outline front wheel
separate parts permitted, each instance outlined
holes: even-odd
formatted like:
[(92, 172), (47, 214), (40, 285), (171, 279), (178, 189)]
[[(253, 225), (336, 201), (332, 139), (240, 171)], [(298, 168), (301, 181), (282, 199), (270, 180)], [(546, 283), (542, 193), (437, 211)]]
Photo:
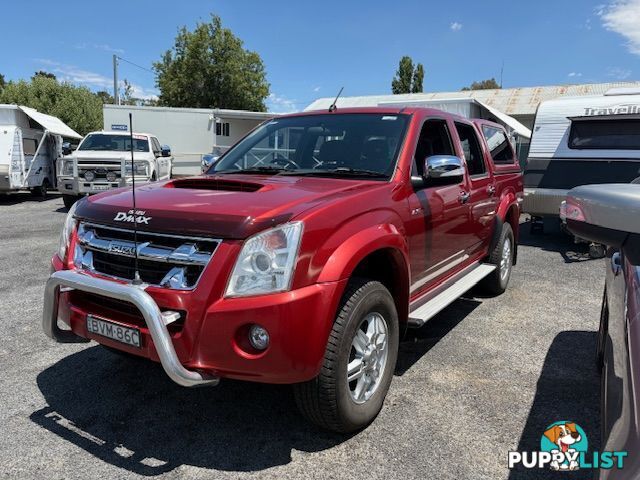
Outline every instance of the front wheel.
[(374, 420), (380, 410), (391, 383), (397, 358), (399, 337), (398, 316), (392, 296), (380, 282), (363, 279), (354, 279), (349, 284), (329, 337), (320, 374), (314, 380), (293, 386), (296, 402), (301, 412), (312, 422), (328, 430), (343, 433), (356, 431), (366, 426)]
[(482, 290), (492, 295), (498, 295), (503, 293), (507, 288), (510, 278), (513, 264), (515, 248), (515, 238), (510, 224), (505, 222), (502, 226), (502, 229), (498, 241), (489, 256), (488, 263), (496, 265), (496, 269), (481, 281), (480, 286)]

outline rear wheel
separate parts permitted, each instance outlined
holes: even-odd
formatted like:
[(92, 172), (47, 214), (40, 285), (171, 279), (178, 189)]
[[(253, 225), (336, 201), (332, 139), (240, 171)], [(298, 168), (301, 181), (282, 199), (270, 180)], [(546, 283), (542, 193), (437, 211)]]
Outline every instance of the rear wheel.
[(340, 309), (330, 334), (320, 374), (314, 380), (293, 386), (296, 402), (303, 415), (322, 428), (343, 433), (355, 431), (366, 426), (374, 420), (381, 408), (391, 382), (397, 358), (399, 337), (398, 317), (392, 296), (381, 283), (364, 279), (355, 279), (350, 282), (342, 301)]
[(41, 199), (46, 199), (47, 197), (47, 193), (49, 189), (49, 181), (45, 179), (42, 184), (41, 186), (35, 187), (30, 190), (30, 193), (35, 197)]
[(480, 288), (486, 292), (493, 295), (498, 295), (502, 293), (506, 290), (510, 279), (513, 263), (515, 248), (515, 239), (510, 223), (503, 223), (499, 239), (489, 256), (488, 263), (496, 265), (496, 269), (480, 282)]

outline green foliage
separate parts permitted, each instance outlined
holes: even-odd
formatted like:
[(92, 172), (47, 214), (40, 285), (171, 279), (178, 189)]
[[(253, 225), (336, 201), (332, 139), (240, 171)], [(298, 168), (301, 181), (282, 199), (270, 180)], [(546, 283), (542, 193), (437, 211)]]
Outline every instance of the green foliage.
[(66, 82), (60, 83), (54, 79), (39, 75), (35, 75), (30, 82), (22, 80), (16, 82), (10, 81), (0, 93), (0, 103), (15, 104), (31, 107), (42, 113), (56, 116), (80, 134), (84, 135), (90, 131), (101, 129), (103, 124), (102, 115), (102, 102), (99, 96), (93, 93), (85, 87), (79, 87)]
[(414, 67), (413, 60), (408, 56), (403, 56), (400, 61), (398, 69), (395, 76), (392, 81), (392, 94), (420, 93), (423, 92), (423, 84), (425, 72), (423, 66), (420, 62)]
[(184, 27), (180, 29), (171, 50), (166, 51), (159, 62), (154, 63), (154, 69), (157, 74), (157, 85), (160, 90), (159, 104), (168, 106), (181, 107), (221, 108), (266, 111), (265, 100), (270, 93), (263, 62), (258, 54), (243, 48), (243, 42), (228, 29), (223, 28), (220, 17), (212, 15), (210, 23), (198, 23), (194, 31), (189, 31)]
[(423, 83), (425, 74), (423, 65), (419, 63), (416, 67), (413, 74), (413, 83), (411, 89), (411, 93), (423, 93)]
[(0, 74), (0, 94), (4, 88), (6, 84), (5, 78), (4, 75)]
[(33, 77), (32, 78), (32, 79), (36, 77), (40, 76), (53, 79), (56, 80), (56, 75), (52, 73), (41, 70), (35, 72)]
[(468, 87), (462, 88), (462, 91), (478, 90), (493, 89), (501, 89), (501, 87), (494, 78), (488, 79), (476, 82), (475, 81)]

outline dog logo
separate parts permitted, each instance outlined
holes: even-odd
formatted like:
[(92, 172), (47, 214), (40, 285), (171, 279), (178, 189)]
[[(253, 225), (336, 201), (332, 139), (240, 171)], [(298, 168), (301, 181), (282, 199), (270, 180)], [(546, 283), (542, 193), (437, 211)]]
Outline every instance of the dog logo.
[(553, 459), (549, 465), (549, 469), (557, 471), (574, 471), (580, 469), (580, 457), (582, 452), (586, 453), (588, 450), (588, 442), (587, 437), (584, 431), (580, 426), (573, 422), (562, 421), (553, 423), (545, 430), (541, 440), (541, 451), (551, 453)]

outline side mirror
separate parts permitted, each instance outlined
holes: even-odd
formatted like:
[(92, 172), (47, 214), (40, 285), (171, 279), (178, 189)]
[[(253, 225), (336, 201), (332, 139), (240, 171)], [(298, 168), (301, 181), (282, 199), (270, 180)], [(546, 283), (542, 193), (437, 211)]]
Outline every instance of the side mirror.
[(170, 157), (171, 155), (171, 150), (169, 146), (167, 145), (163, 145), (161, 148), (161, 156), (164, 157)]
[(202, 161), (201, 165), (202, 167), (202, 172), (206, 172), (219, 158), (219, 156), (210, 154), (206, 154), (202, 156)]
[(581, 238), (622, 250), (634, 265), (640, 265), (640, 185), (634, 184), (604, 184), (600, 185), (589, 185), (577, 187), (568, 192), (566, 203), (563, 207), (563, 215), (566, 219), (568, 229), (577, 237)]
[(68, 142), (64, 142), (62, 145), (62, 155), (65, 156), (70, 155), (72, 152), (72, 148), (70, 143)]
[(454, 184), (461, 183), (464, 179), (464, 173), (465, 173), (463, 161), (459, 157), (447, 155), (437, 155), (426, 158), (424, 166), (424, 175), (426, 180), (433, 180), (440, 184)]

